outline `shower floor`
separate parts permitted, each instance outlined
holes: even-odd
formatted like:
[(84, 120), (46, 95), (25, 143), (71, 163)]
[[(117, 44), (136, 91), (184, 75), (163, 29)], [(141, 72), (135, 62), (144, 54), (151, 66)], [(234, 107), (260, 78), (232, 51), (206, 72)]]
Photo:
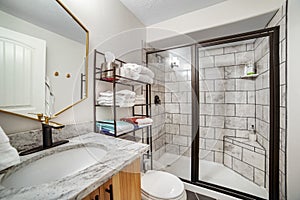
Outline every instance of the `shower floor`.
[[(201, 170), (199, 170), (200, 180), (233, 189), (258, 196), (267, 199), (268, 193), (266, 189), (257, 185), (230, 169), (225, 167), (221, 164), (213, 162), (201, 160), (200, 165)], [(171, 173), (183, 179), (190, 180), (191, 171), (190, 158), (185, 156), (180, 156), (173, 154), (168, 153), (164, 153), (157, 161), (154, 161), (154, 168), (157, 169), (166, 171)]]

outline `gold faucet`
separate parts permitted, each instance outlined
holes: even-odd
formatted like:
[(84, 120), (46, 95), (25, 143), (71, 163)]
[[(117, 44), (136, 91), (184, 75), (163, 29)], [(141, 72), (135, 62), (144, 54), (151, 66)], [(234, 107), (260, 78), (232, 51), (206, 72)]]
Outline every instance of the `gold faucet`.
[(56, 122), (50, 121), (52, 118), (49, 116), (45, 115), (42, 113), (27, 113), (29, 114), (36, 115), (39, 121), (43, 123), (44, 124), (50, 125), (51, 126), (56, 129), (60, 129), (64, 127), (64, 125)]
[(45, 124), (49, 124), (50, 117), (46, 116), (44, 116), (44, 122)]
[(67, 140), (63, 140), (55, 142), (53, 142), (52, 137), (52, 129), (60, 129), (64, 128), (65, 125), (60, 124), (55, 122), (51, 122), (50, 119), (52, 118), (41, 113), (29, 113), (36, 115), (41, 123), (42, 123), (42, 137), (43, 145), (29, 150), (23, 151), (25, 152), (20, 152), (20, 155), (26, 155), (32, 153), (50, 148), (67, 143), (68, 142), (70, 142)]
[(29, 113), (27, 114), (36, 115), (39, 121), (43, 121), (43, 117), (44, 117), (43, 113)]

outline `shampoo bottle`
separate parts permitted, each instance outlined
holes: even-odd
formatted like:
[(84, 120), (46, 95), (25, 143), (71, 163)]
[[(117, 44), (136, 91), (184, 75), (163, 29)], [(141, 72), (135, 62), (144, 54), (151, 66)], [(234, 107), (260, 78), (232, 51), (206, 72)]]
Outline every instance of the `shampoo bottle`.
[(255, 74), (256, 70), (253, 62), (251, 61), (249, 61), (247, 65), (247, 75), (250, 75)]

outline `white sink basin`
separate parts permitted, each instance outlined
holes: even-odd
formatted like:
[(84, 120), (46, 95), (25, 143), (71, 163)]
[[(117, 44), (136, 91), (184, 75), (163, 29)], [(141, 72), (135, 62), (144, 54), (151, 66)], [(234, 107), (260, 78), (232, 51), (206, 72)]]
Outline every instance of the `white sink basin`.
[(96, 163), (102, 159), (106, 155), (107, 151), (103, 149), (95, 147), (81, 147), (79, 148), (67, 150), (47, 156), (33, 162), (28, 165), (21, 168), (14, 172), (2, 181), (1, 185), (11, 188), (19, 188), (29, 186), (33, 186), (57, 180), (80, 171)]

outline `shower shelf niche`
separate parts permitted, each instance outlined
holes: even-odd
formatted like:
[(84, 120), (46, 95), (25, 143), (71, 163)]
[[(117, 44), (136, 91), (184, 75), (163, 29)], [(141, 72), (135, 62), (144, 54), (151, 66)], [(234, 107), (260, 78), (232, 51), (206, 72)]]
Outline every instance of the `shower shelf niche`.
[(248, 79), (255, 78), (259, 76), (259, 74), (253, 74), (249, 75), (244, 75), (239, 78), (243, 79)]

